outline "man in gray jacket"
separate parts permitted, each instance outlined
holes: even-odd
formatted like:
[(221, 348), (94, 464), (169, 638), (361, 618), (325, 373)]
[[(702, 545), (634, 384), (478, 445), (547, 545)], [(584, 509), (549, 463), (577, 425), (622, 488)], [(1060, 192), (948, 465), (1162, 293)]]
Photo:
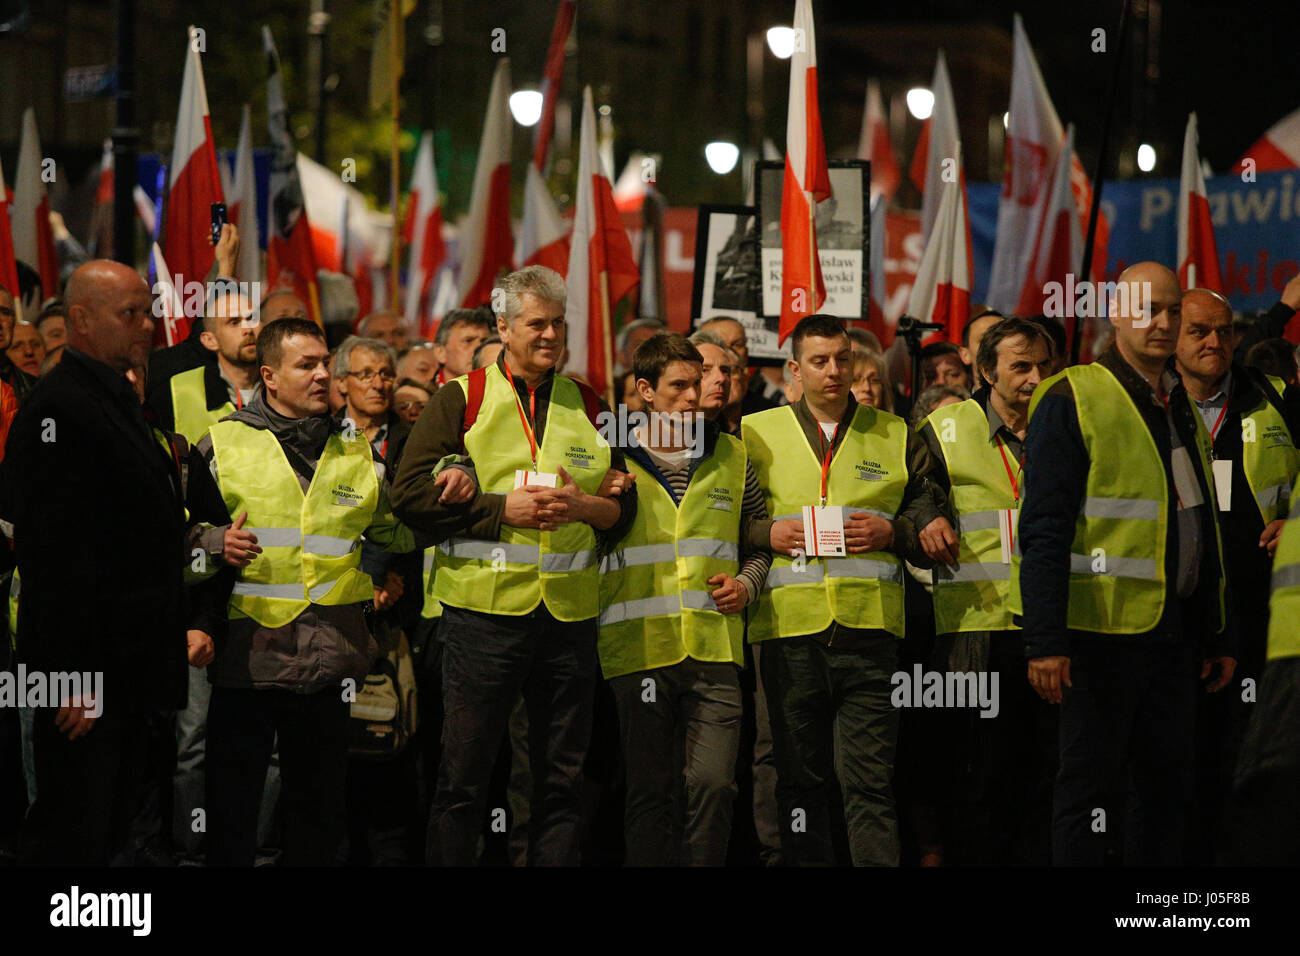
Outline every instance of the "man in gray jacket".
[(259, 802), (273, 742), (278, 734), (285, 825), (283, 861), (290, 865), (334, 864), (343, 832), (349, 707), (377, 651), (365, 618), (373, 592), (371, 580), (359, 567), (361, 537), (397, 553), (415, 549), (414, 535), (391, 514), (384, 464), (358, 429), (328, 416), (328, 349), (319, 327), (304, 319), (282, 319), (265, 326), (257, 344), (262, 387), (249, 405), (215, 424), (199, 444), (237, 528), (246, 526), (255, 537), (248, 566), (228, 569), (195, 590), (198, 601), (226, 604), (226, 634), (215, 635), (216, 657), (208, 672), (213, 688), (208, 718), (207, 822), (210, 864), (252, 865), (255, 852)]

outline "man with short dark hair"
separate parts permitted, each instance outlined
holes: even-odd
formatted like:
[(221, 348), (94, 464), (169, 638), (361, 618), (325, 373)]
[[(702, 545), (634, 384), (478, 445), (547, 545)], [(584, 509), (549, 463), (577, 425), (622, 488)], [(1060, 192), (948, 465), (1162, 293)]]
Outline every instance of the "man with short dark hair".
[[(745, 444), (774, 518), (770, 535), (773, 564), (755, 611), (749, 615), (749, 640), (762, 643), (761, 672), (770, 710), (777, 765), (783, 863), (792, 865), (835, 864), (829, 788), (838, 775), (854, 865), (899, 865), (899, 840), (891, 783), (899, 714), (891, 703), (891, 677), (898, 667), (898, 640), (904, 636), (902, 557), (923, 568), (933, 564), (920, 547), (917, 532), (947, 525), (940, 512), (943, 502), (927, 478), (934, 465), (930, 451), (900, 417), (858, 404), (851, 394), (853, 355), (843, 322), (834, 316), (814, 315), (802, 319), (792, 334), (791, 372), (803, 385), (803, 396), (793, 405), (746, 416), (742, 423)], [(802, 509), (808, 506), (839, 513), (845, 555), (808, 557)]]
[(981, 377), (981, 370), (977, 358), (982, 337), (985, 332), (1005, 318), (1000, 312), (989, 308), (976, 315), (963, 326), (961, 336), (961, 359), (971, 368), (975, 388), (980, 388), (984, 383)]
[(473, 355), (477, 348), (492, 332), (490, 322), (482, 312), (476, 309), (455, 309), (448, 312), (440, 322), (435, 336), (434, 355), (440, 366), (436, 380), (439, 386), (472, 370)]
[(372, 579), (359, 568), (362, 536), (389, 550), (406, 553), (416, 546), (411, 532), (391, 514), (385, 464), (360, 432), (349, 435), (328, 413), (328, 351), (321, 328), (306, 319), (280, 319), (263, 327), (256, 346), (262, 387), (249, 404), (211, 427), (198, 446), (222, 492), (235, 526), (253, 530), (258, 548), (246, 568), (225, 569), (206, 585), (228, 595), (225, 633), (212, 635), (218, 650), (208, 673), (213, 685), (208, 721), (207, 783), (208, 861), (215, 864), (252, 865), (255, 856), (259, 802), (273, 744), (278, 738), (285, 826), (283, 862), (290, 865), (335, 864), (344, 826), (349, 706), (377, 651), (364, 615), (373, 594)]
[(963, 388), (969, 392), (972, 386), (971, 372), (963, 359), (960, 347), (950, 342), (935, 342), (923, 347), (920, 354), (922, 391), (937, 385), (945, 385)]
[(1247, 367), (1255, 368), (1264, 373), (1279, 378), (1290, 387), (1296, 385), (1299, 372), (1297, 362), (1295, 344), (1282, 338), (1260, 340), (1249, 350), (1244, 363)]
[(697, 326), (697, 330), (711, 332), (718, 336), (726, 346), (732, 349), (740, 358), (740, 373), (744, 379), (744, 390), (733, 391), (731, 401), (741, 403), (740, 415), (745, 415), (779, 406), (783, 401), (780, 387), (759, 373), (750, 374), (747, 335), (744, 325), (738, 319), (727, 317), (708, 319)]
[(433, 383), (438, 373), (439, 365), (434, 352), (434, 344), (426, 342), (419, 342), (409, 348), (398, 353), (396, 371), (399, 379), (410, 379), (426, 385)]
[(389, 311), (381, 311), (370, 314), (359, 321), (355, 331), (360, 337), (377, 339), (386, 343), (396, 351), (400, 351), (406, 348), (408, 344), (407, 329), (403, 318), (399, 314)]

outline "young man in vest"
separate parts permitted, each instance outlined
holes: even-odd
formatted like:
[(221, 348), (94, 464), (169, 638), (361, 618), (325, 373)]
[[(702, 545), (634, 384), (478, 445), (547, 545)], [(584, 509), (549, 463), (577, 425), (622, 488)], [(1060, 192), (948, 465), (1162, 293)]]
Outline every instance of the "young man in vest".
[(970, 760), (970, 797), (962, 808), (963, 825), (952, 837), (954, 844), (944, 857), (956, 863), (1046, 865), (1050, 860), (1051, 785), (1055, 770), (1056, 713), (1025, 682), (1024, 645), (1009, 604), (1017, 515), (1023, 492), (1022, 472), (1029, 405), (1035, 389), (1051, 373), (1052, 342), (1040, 325), (1019, 318), (1000, 318), (979, 330), (979, 345), (973, 357), (981, 387), (969, 400), (937, 409), (919, 429), (936, 460), (933, 480), (945, 491), (956, 522), (956, 537), (939, 526), (921, 532), (921, 544), (935, 561), (932, 594), (936, 635), (961, 635), (990, 673), (998, 674), (999, 706), (995, 716), (969, 711), (969, 721), (958, 725), (979, 743)]
[(308, 320), (285, 319), (266, 325), (257, 344), (263, 387), (248, 405), (211, 427), (198, 447), (214, 475), (230, 513), (254, 531), (259, 553), (239, 572), (224, 571), (195, 591), (221, 586), (229, 596), (226, 634), (216, 636), (216, 657), (208, 672), (213, 685), (208, 719), (207, 786), (208, 862), (251, 866), (255, 853), (259, 803), (273, 743), (278, 738), (285, 824), (283, 861), (291, 865), (333, 865), (343, 834), (349, 705), (377, 650), (365, 618), (373, 593), (371, 578), (359, 568), (361, 537), (397, 552), (414, 550), (414, 537), (390, 512), (385, 467), (362, 433), (347, 431), (328, 415), (328, 352), (321, 328)]
[(1300, 454), (1295, 447), (1295, 422), (1289, 422), (1282, 396), (1286, 384), (1232, 362), (1235, 336), (1231, 306), (1217, 293), (1200, 288), (1184, 293), (1176, 360), (1182, 381), (1210, 433), (1218, 515), (1226, 567), (1231, 568), (1227, 604), (1237, 632), (1237, 666), (1233, 683), (1223, 694), (1199, 695), (1197, 711), (1199, 819), (1193, 862), (1213, 863), (1221, 813), (1229, 791), (1239, 747), (1261, 680), (1268, 631), (1269, 583), (1273, 554), (1287, 514), (1291, 490), (1300, 467)]
[(1025, 492), (1019, 525), (1022, 556), (1012, 593), (1013, 610), (1023, 601), (1023, 628), (1030, 682), (1043, 699), (1060, 704), (1060, 760), (1053, 805), (1053, 862), (1058, 865), (1101, 865), (1127, 798), (1124, 858), (1128, 865), (1181, 863), (1194, 789), (1194, 719), (1198, 677), (1214, 692), (1230, 682), (1235, 665), (1223, 615), (1224, 584), (1209, 457), (1209, 435), (1172, 366), (1181, 318), (1181, 291), (1171, 270), (1148, 261), (1124, 270), (1109, 310), (1116, 340), (1092, 365), (1071, 367), (1044, 383), (1034, 396), (1026, 441)]
[(258, 314), (255, 305), (231, 283), (219, 282), (212, 286), (201, 325), (200, 342), (210, 353), (209, 360), (200, 365), (180, 371), (166, 379), (150, 382), (148, 403), (160, 427), (181, 434), (192, 444), (197, 444), (210, 425), (250, 402), (260, 381), (257, 359)]
[[(522, 691), (528, 707), (534, 784), (529, 861), (531, 865), (573, 865), (578, 862), (583, 759), (589, 742), (596, 667), (599, 553), (620, 538), (635, 517), (635, 492), (609, 498), (597, 494), (610, 466), (626, 471), (622, 458), (595, 429), (600, 402), (589, 388), (556, 373), (565, 341), (565, 287), (563, 279), (545, 267), (529, 267), (504, 277), (493, 293), (504, 350), (495, 364), (440, 388), (411, 431), (394, 488), (394, 505), (401, 519), (440, 542), (436, 557), (435, 596), (442, 606), (444, 719), (442, 763), (429, 828), (428, 857), (436, 865), (472, 865), (485, 816), (487, 787), (509, 716)], [(481, 491), (466, 504), (446, 503), (434, 473), (459, 455), (472, 460)]]
[[(762, 492), (739, 439), (724, 434), (698, 411), (703, 378), (701, 352), (680, 334), (661, 332), (646, 340), (634, 354), (633, 372), (651, 422), (637, 431), (624, 450), (639, 489), (637, 518), (617, 549), (601, 562), (600, 662), (617, 704), (627, 781), (625, 824), (627, 865), (725, 866), (736, 793), (735, 772), (742, 718), (739, 668), (744, 665), (742, 610), (758, 596), (771, 561), (767, 546), (770, 529)], [(677, 791), (684, 785), (685, 796), (684, 821), (676, 820)]]
[(1257, 703), (1252, 706), (1248, 728), (1236, 770), (1218, 861), (1226, 865), (1281, 866), (1300, 864), (1300, 812), (1295, 795), (1300, 789), (1300, 629), (1295, 625), (1300, 616), (1300, 503), (1295, 503), (1279, 537), (1271, 579), (1266, 657)]
[[(787, 865), (834, 864), (829, 788), (838, 770), (852, 859), (855, 865), (898, 865), (899, 843), (891, 781), (899, 715), (891, 703), (892, 677), (898, 666), (897, 640), (904, 635), (902, 557), (927, 569), (932, 563), (918, 545), (917, 531), (947, 525), (928, 477), (934, 461), (923, 441), (898, 417), (858, 404), (850, 392), (854, 359), (842, 319), (818, 314), (802, 319), (792, 334), (792, 371), (803, 387), (803, 397), (793, 405), (747, 415), (742, 422), (744, 441), (774, 519), (770, 536), (773, 564), (757, 607), (749, 615), (749, 640), (763, 643), (760, 666), (772, 723), (782, 835), (782, 859)], [(817, 508), (811, 519), (842, 521), (844, 556), (808, 557), (802, 509)]]

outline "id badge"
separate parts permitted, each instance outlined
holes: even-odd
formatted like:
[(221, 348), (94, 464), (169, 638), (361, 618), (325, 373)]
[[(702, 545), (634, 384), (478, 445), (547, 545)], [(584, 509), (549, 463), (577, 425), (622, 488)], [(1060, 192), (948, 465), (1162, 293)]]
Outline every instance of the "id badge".
[(515, 471), (514, 488), (516, 490), (527, 485), (555, 488), (559, 487), (558, 477), (557, 473), (536, 472), (522, 469)]
[(1219, 512), (1231, 512), (1233, 468), (1231, 460), (1216, 459), (1212, 463), (1212, 467), (1218, 505)]
[(1012, 509), (1003, 509), (998, 511), (1001, 552), (1001, 563), (1005, 565), (1011, 564), (1018, 521), (1018, 510)]
[(842, 557), (847, 555), (844, 536), (843, 511), (840, 507), (812, 506), (803, 506), (802, 512), (806, 553), (810, 557)]

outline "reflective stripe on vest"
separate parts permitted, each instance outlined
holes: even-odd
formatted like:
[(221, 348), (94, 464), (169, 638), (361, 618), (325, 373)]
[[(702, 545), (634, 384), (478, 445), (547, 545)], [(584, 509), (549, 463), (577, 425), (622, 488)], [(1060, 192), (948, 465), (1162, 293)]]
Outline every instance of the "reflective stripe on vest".
[[(902, 567), (896, 556), (887, 552), (874, 552), (842, 558), (792, 558), (775, 553), (767, 584), (756, 605), (750, 608), (749, 633), (751, 641), (819, 633), (835, 622), (849, 627), (883, 629), (900, 637), (904, 634)], [(900, 508), (908, 477), (906, 459), (907, 426), (901, 418), (860, 404), (832, 459), (827, 478), (827, 506), (841, 507), (845, 516), (866, 511), (892, 519)], [(749, 415), (742, 420), (744, 442), (767, 499), (768, 513), (779, 516), (801, 516), (803, 506), (818, 504), (822, 465), (790, 405)]]
[(227, 401), (218, 408), (209, 411), (206, 398), (205, 365), (175, 374), (169, 382), (174, 422), (174, 431), (185, 437), (194, 446), (214, 423), (235, 411), (235, 406)]
[(721, 573), (734, 577), (739, 569), (739, 538), (746, 469), (745, 448), (737, 438), (721, 434), (712, 453), (698, 465), (679, 504), (649, 471), (629, 457), (628, 468), (637, 477), (638, 515), (618, 549), (601, 562), (598, 651), (605, 678), (676, 664), (689, 657), (702, 661), (743, 664), (743, 619), (740, 613), (722, 614), (716, 609), (708, 579)]
[[(551, 532), (501, 525), (498, 542), (455, 538), (438, 547), (433, 589), (439, 603), (481, 612), (511, 615), (528, 614), (542, 601), (557, 620), (574, 621), (596, 617), (598, 611), (599, 575), (594, 531), (586, 522), (571, 522)], [(495, 364), (485, 371), (483, 400), (477, 417), (464, 438), (465, 451), (474, 463), (482, 492), (506, 494), (513, 490), (515, 470), (532, 469), (531, 448), (521, 424), (515, 390)], [(589, 421), (581, 393), (574, 382), (560, 375), (554, 376), (536, 466), (542, 472), (557, 473), (562, 466), (586, 493), (595, 494), (610, 464), (610, 448)], [(465, 391), (468, 380), (463, 376), (449, 384)]]
[(932, 426), (945, 460), (950, 486), (949, 499), (955, 513), (959, 550), (956, 568), (940, 562), (934, 569), (932, 593), (936, 634), (1015, 629), (1009, 602), (1012, 565), (1002, 563), (1000, 514), (1017, 506), (1006, 468), (1017, 464), (1009, 449), (1005, 463), (997, 443), (989, 439), (989, 423), (983, 406), (971, 399), (935, 410), (926, 421)]
[(220, 490), (230, 514), (248, 511), (247, 527), (254, 531), (263, 550), (240, 572), (230, 598), (229, 615), (251, 617), (268, 628), (286, 625), (313, 604), (342, 605), (372, 600), (374, 583), (360, 568), (359, 540), (371, 522), (380, 497), (371, 448), (362, 435), (348, 442), (337, 432), (328, 439), (306, 495), (274, 434), (234, 420), (212, 424), (210, 431)]
[(424, 550), (423, 555), (422, 579), (423, 583), (423, 605), (421, 611), (421, 617), (427, 619), (436, 619), (441, 617), (442, 605), (434, 595), (434, 586), (436, 555), (437, 547), (431, 547)]

